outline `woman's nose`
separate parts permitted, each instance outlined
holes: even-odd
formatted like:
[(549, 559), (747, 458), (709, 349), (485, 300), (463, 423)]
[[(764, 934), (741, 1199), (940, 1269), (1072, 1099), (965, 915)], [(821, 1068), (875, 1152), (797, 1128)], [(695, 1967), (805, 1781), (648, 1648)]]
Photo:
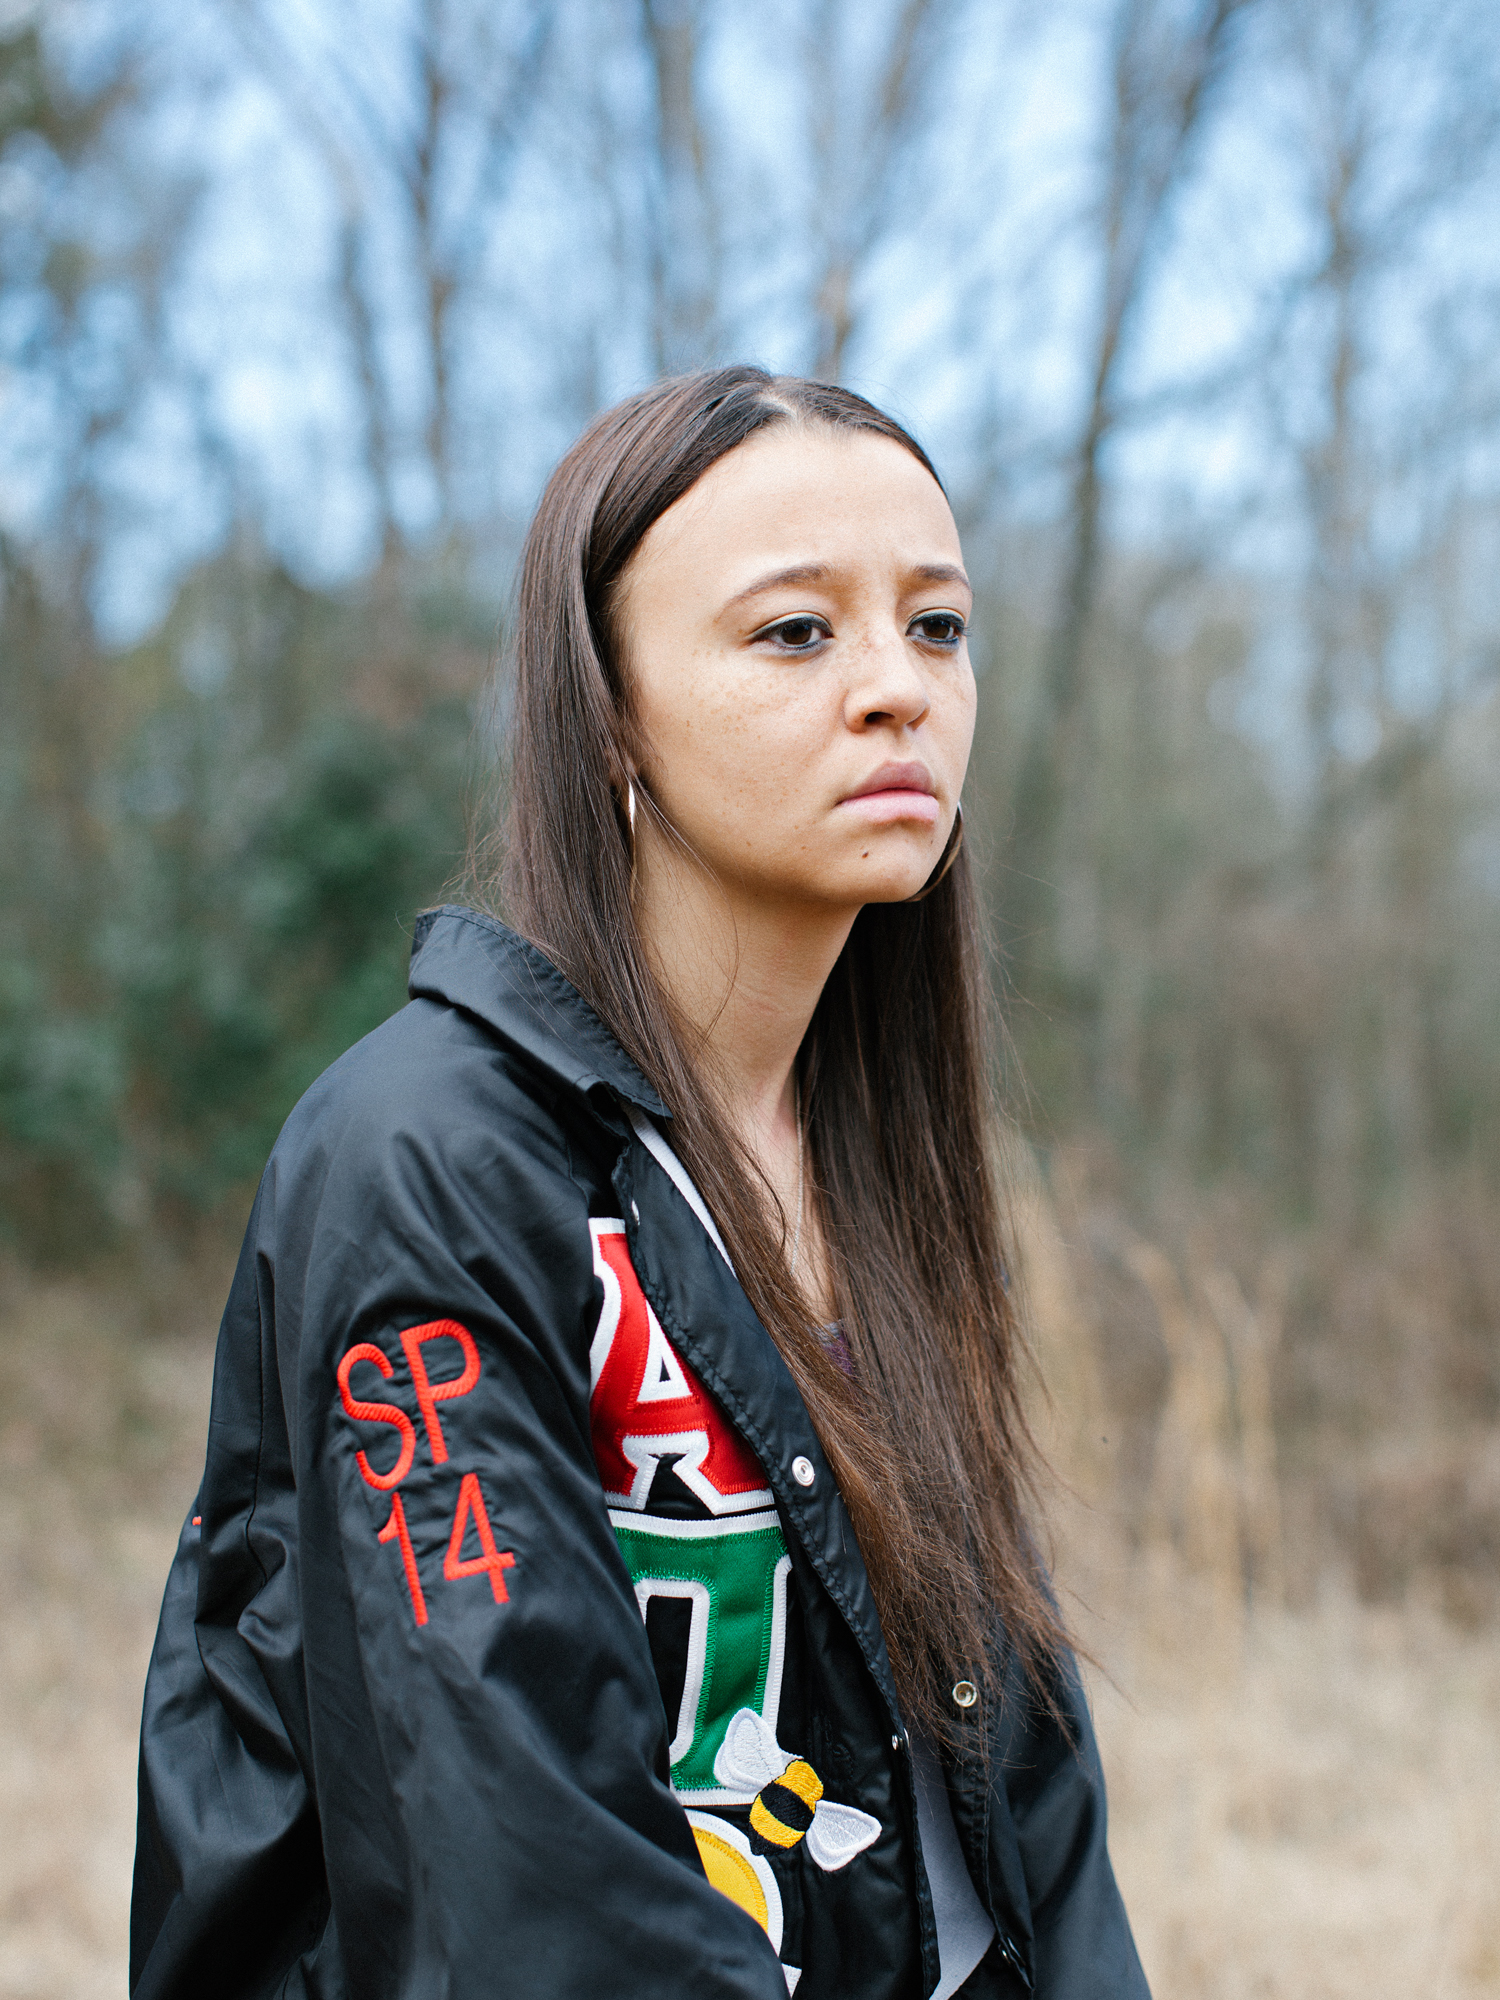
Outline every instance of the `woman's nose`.
[(845, 701), (845, 721), (850, 729), (863, 729), (889, 723), (911, 728), (922, 720), (931, 704), (927, 683), (902, 631), (870, 638), (860, 650)]

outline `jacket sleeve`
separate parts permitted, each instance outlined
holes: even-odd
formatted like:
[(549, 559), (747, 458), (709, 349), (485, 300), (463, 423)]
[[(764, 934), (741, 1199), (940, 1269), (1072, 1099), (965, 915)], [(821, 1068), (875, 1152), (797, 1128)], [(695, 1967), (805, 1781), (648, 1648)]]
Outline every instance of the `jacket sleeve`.
[(555, 1121), (527, 1100), (504, 1116), (457, 1115), (449, 1092), (440, 1143), (419, 1080), (396, 1075), (375, 1117), (368, 1091), (330, 1091), (296, 1116), (267, 1172), (221, 1333), (204, 1485), (169, 1584), (144, 1710), (131, 1991), (140, 2000), (271, 1995), (567, 1995), (784, 2000), (785, 1980), (761, 1928), (709, 1885), (668, 1779), (665, 1719), (643, 1624), (610, 1526), (589, 1444), (587, 1354), (592, 1273), (585, 1197), (573, 1182)]
[(1024, 1883), (1023, 1906), (1029, 1912), (1033, 1990), (1037, 2000), (1149, 2000), (1149, 1992), (1108, 1854), (1105, 1784), (1087, 1704), (1075, 1665), (1069, 1658), (1053, 1681), (1057, 1713), (1044, 1712), (1016, 1673), (1008, 1693), (1011, 1715), (1024, 1718), (1006, 1747), (997, 1811), (1009, 1815)]

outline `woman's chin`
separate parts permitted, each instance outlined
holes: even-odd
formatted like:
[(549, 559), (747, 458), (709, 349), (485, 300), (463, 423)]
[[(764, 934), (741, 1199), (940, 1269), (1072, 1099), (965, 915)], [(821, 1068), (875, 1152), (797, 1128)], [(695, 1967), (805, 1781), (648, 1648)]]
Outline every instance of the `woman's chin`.
[(892, 855), (884, 863), (864, 862), (860, 867), (840, 871), (837, 899), (853, 904), (887, 904), (905, 901), (919, 893), (929, 878), (936, 864), (923, 855)]
[(927, 879), (926, 874), (922, 876), (892, 884), (883, 890), (873, 890), (864, 897), (866, 904), (894, 904), (910, 901), (918, 894)]

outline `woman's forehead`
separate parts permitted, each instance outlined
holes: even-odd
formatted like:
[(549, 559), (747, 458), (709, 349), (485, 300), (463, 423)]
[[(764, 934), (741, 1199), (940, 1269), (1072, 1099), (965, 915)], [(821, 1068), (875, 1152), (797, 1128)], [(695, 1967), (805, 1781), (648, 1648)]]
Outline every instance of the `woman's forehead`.
[(701, 579), (708, 564), (726, 595), (735, 595), (762, 575), (881, 561), (935, 568), (961, 566), (958, 533), (945, 495), (925, 466), (900, 444), (876, 433), (817, 425), (779, 424), (757, 434), (716, 463), (649, 531), (626, 573), (677, 582), (690, 570)]

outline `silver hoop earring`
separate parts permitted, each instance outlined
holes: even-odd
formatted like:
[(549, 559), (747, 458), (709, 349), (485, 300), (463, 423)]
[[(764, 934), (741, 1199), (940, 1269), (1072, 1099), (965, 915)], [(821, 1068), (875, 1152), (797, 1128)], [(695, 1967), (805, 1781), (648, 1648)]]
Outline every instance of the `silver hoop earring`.
[(955, 819), (943, 855), (935, 871), (919, 891), (903, 900), (908, 903), (919, 903), (931, 895), (946, 877), (956, 861), (963, 845), (964, 833), (962, 807), (961, 802), (956, 806)]
[(632, 902), (635, 894), (637, 874), (636, 822), (637, 812), (636, 791), (632, 778), (626, 777), (625, 812), (627, 828), (627, 844), (629, 860), (629, 896)]

